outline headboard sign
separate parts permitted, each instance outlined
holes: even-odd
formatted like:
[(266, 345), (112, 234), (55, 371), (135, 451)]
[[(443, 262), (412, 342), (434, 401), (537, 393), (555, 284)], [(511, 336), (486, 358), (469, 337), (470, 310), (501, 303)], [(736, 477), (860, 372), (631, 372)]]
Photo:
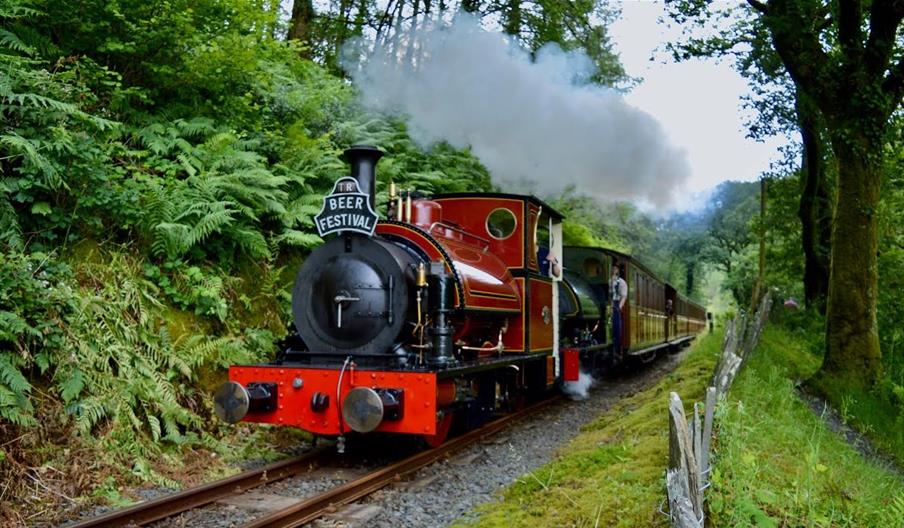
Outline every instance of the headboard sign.
[(378, 220), (378, 216), (371, 207), (368, 195), (362, 192), (357, 181), (350, 177), (344, 177), (337, 180), (331, 193), (324, 198), (322, 209), (314, 218), (318, 233), (321, 237), (335, 233), (350, 231), (372, 236)]

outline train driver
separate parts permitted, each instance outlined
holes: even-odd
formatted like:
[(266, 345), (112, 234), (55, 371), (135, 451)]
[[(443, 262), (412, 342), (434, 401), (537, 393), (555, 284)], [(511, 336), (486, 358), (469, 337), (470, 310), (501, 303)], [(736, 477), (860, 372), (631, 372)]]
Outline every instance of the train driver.
[(617, 353), (621, 353), (622, 341), (623, 311), (628, 293), (628, 287), (626, 281), (620, 277), (620, 271), (618, 265), (612, 265), (612, 275), (610, 283), (610, 295), (612, 310), (612, 334), (614, 349)]
[(554, 253), (545, 247), (540, 247), (538, 250), (538, 261), (541, 274), (553, 277), (561, 277), (561, 267)]

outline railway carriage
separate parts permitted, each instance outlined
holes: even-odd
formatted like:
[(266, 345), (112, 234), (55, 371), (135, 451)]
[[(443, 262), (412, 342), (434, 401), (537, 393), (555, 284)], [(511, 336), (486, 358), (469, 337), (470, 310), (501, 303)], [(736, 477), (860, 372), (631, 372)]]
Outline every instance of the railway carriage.
[[(557, 382), (577, 379), (580, 361), (597, 369), (621, 360), (623, 350), (613, 351), (606, 320), (606, 283), (611, 265), (625, 266), (629, 280), (631, 313), (624, 340), (626, 353), (644, 353), (670, 344), (669, 336), (685, 338), (698, 327), (696, 306), (673, 293), (676, 316), (666, 315), (667, 286), (629, 256), (599, 248), (562, 248), (561, 214), (534, 196), (497, 193), (465, 193), (428, 196), (392, 188), (382, 221), (375, 209), (375, 168), (383, 152), (366, 145), (346, 150), (352, 176), (339, 178), (314, 222), (326, 243), (311, 253), (298, 272), (291, 300), (296, 332), (272, 363), (231, 366), (228, 380), (215, 394), (215, 412), (224, 420), (269, 423), (301, 428), (318, 435), (338, 437), (341, 450), (345, 434), (378, 432), (418, 435), (434, 447), (443, 441), (454, 423), (468, 429), (549, 391)], [(565, 255), (564, 273), (556, 259)], [(578, 254), (586, 259), (573, 266)]]
[(632, 256), (611, 249), (595, 247), (565, 246), (566, 278), (572, 273), (580, 274), (580, 278), (589, 285), (606, 319), (611, 320), (611, 307), (609, 297), (609, 283), (612, 267), (617, 267), (628, 286), (628, 296), (625, 305), (620, 339), (612, 339), (611, 324), (601, 324), (592, 337), (595, 343), (601, 343), (608, 353), (603, 355), (609, 363), (618, 362), (629, 356), (648, 358), (658, 351), (687, 344), (705, 325), (705, 309), (677, 292), (674, 287), (658, 278), (654, 273)]

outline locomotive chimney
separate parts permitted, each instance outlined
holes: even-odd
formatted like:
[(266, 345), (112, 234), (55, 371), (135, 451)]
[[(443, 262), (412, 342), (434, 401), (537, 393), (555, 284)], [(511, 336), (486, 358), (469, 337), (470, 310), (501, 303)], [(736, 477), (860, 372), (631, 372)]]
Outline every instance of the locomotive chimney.
[(355, 145), (344, 151), (343, 159), (351, 165), (351, 176), (357, 180), (360, 190), (369, 196), (370, 204), (375, 211), (375, 168), (378, 161), (385, 153), (373, 145)]

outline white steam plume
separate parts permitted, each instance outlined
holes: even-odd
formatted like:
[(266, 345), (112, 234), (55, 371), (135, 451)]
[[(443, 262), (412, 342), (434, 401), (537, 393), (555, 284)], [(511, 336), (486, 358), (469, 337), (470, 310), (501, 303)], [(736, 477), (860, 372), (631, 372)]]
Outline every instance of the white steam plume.
[[(541, 194), (554, 194), (573, 184), (580, 190), (603, 200), (639, 199), (666, 206), (690, 171), (685, 153), (671, 144), (657, 121), (648, 114), (627, 104), (618, 91), (576, 82), (592, 74), (591, 61), (582, 53), (565, 53), (556, 46), (544, 47), (533, 61), (524, 49), (510, 43), (503, 34), (484, 31), (471, 16), (458, 16), (451, 26), (421, 30), (385, 44), (378, 44), (365, 61), (345, 63), (368, 108), (408, 116), (412, 137), (425, 147), (443, 139), (458, 148), (470, 147), (492, 174), (494, 181), (505, 189), (526, 187)], [(360, 48), (347, 50), (346, 56), (363, 57)]]
[(577, 401), (586, 400), (589, 396), (589, 391), (596, 384), (596, 380), (589, 374), (581, 370), (577, 381), (572, 381), (564, 382), (562, 386), (563, 393), (571, 399)]

